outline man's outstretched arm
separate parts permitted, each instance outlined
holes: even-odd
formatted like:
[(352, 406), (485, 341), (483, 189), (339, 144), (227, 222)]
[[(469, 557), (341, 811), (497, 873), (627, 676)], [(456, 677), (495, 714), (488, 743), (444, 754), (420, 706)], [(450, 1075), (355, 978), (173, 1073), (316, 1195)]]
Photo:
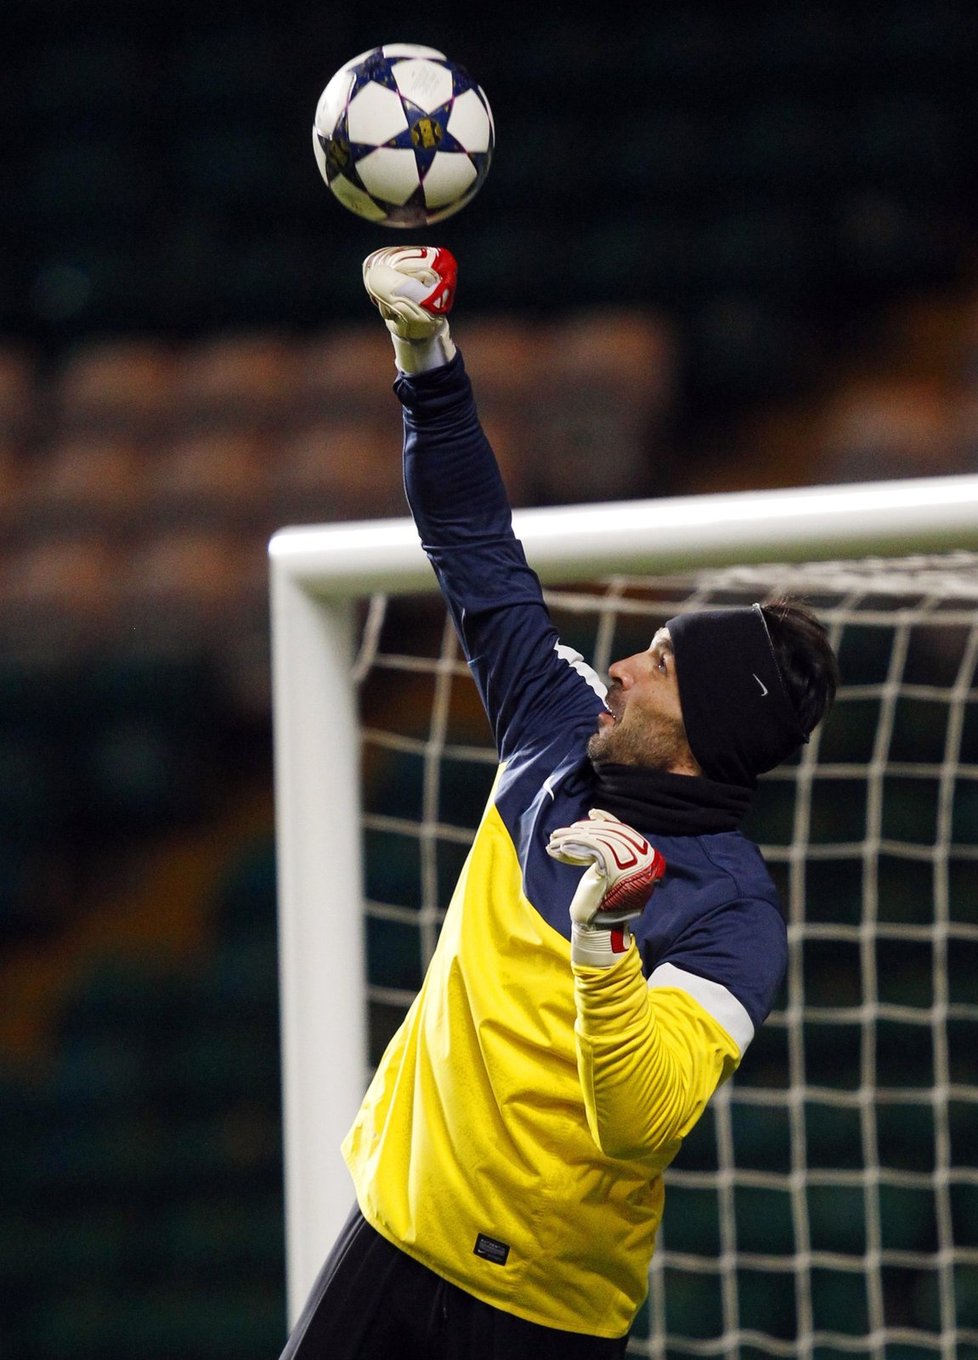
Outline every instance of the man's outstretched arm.
[(398, 376), (394, 387), (404, 409), (404, 468), (407, 497), (426, 550), (512, 538), (511, 513), (507, 495), (493, 452), (479, 422), (471, 385), (450, 333), (448, 317), (454, 303), (458, 269), (454, 257), (445, 249), (427, 246), (384, 248), (368, 256), (363, 265), (364, 288), (383, 318), (391, 336)]
[(422, 543), (435, 571), (494, 730), (497, 748), (504, 758), (528, 730), (541, 739), (550, 731), (567, 731), (575, 722), (593, 723), (596, 695), (558, 652), (558, 638), (545, 605), (540, 584), (514, 534), (508, 496), (492, 449), (480, 423), (471, 385), (449, 331), (448, 317), (455, 294), (458, 267), (448, 252), (435, 247), (397, 247), (376, 252), (364, 262), (364, 285), (391, 333), (398, 373), (395, 390), (404, 410), (404, 475), (407, 497)]

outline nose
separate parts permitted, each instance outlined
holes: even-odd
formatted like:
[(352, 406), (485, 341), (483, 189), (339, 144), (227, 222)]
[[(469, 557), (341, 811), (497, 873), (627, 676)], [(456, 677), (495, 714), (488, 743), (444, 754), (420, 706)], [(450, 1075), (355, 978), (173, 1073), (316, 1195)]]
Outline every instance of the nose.
[(619, 684), (624, 690), (630, 688), (634, 680), (633, 657), (622, 659), (611, 664), (608, 673), (611, 679)]

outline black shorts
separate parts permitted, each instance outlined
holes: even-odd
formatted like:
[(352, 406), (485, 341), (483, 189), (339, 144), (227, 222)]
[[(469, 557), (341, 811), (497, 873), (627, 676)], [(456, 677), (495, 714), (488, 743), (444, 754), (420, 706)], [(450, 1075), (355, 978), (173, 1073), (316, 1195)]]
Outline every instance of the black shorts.
[(280, 1360), (430, 1360), (618, 1360), (625, 1355), (627, 1337), (611, 1340), (539, 1326), (487, 1305), (449, 1283), (390, 1244), (368, 1225), (356, 1207), (336, 1240)]

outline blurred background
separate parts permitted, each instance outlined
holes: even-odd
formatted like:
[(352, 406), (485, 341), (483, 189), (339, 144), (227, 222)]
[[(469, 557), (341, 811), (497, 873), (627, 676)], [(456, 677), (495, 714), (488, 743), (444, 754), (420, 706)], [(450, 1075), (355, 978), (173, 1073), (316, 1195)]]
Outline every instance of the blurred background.
[(0, 996), (0, 1358), (275, 1356), (285, 1335), (266, 545), (283, 524), (403, 514), (390, 344), (360, 291), (361, 257), (394, 237), (341, 210), (320, 180), (311, 149), (311, 118), (325, 80), (349, 57), (382, 41), (428, 42), (467, 66), (487, 91), (498, 125), (495, 163), (479, 198), (436, 233), (461, 259), (460, 305), (454, 326), (517, 505), (975, 471), (978, 445), (978, 12), (969, 2), (658, 4), (626, 18), (575, 5), (435, 10), (214, 0), (209, 4), (9, 0), (0, 11), (5, 176), (0, 229)]

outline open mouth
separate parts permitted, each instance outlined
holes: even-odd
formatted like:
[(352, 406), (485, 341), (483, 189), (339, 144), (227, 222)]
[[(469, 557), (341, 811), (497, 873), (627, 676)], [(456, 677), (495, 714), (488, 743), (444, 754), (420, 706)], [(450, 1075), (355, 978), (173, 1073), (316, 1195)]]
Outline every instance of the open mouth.
[(615, 680), (609, 684), (603, 700), (605, 707), (617, 721), (621, 718), (625, 706), (623, 685), (619, 681)]
[(620, 720), (621, 714), (620, 710), (612, 706), (607, 697), (603, 701), (604, 707), (604, 711), (598, 715), (598, 721), (600, 726), (608, 726), (609, 720), (613, 724), (617, 724)]

